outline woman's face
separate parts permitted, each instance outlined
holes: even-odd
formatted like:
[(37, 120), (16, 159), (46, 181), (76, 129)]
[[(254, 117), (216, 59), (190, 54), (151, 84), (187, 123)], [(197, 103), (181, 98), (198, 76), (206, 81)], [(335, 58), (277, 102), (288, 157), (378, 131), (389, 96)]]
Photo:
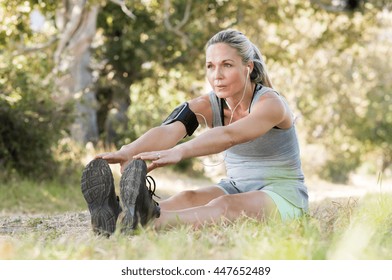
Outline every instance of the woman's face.
[(237, 50), (224, 43), (217, 43), (208, 47), (206, 53), (206, 60), (207, 78), (213, 90), (219, 98), (226, 98), (234, 96), (237, 94), (242, 94), (247, 76), (247, 66), (243, 64), (241, 57), (238, 55)]

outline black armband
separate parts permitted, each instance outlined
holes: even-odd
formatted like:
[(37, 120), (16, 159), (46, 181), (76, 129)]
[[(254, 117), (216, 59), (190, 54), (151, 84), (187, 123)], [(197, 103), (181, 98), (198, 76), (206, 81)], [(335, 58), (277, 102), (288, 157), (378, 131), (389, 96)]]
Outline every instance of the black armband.
[(172, 123), (176, 121), (179, 121), (183, 123), (186, 129), (188, 137), (189, 136), (191, 136), (197, 128), (199, 124), (197, 118), (195, 114), (189, 107), (189, 105), (187, 101), (174, 109), (173, 111), (166, 119), (162, 124), (163, 125), (167, 125)]

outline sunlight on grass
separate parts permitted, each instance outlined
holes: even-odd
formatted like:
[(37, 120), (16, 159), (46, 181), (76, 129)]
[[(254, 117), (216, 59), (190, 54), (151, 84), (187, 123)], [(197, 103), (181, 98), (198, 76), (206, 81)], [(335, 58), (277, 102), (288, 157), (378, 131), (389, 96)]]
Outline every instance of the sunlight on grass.
[[(392, 219), (392, 211), (390, 205), (392, 205), (392, 197), (384, 195), (365, 196), (362, 203), (356, 210), (355, 214), (342, 235), (336, 240), (328, 253), (328, 258), (333, 259), (392, 259), (391, 247)], [(384, 246), (388, 244), (390, 246)]]
[(109, 239), (92, 236), (91, 232), (80, 235), (69, 235), (59, 232), (54, 228), (46, 228), (45, 232), (33, 233), (18, 237), (11, 237), (0, 241), (0, 259), (305, 259), (322, 258), (317, 247), (319, 243), (317, 232), (313, 227), (308, 227), (308, 221), (296, 221), (286, 224), (267, 225), (245, 218), (240, 221), (229, 225), (217, 226), (208, 226), (197, 231), (185, 226), (158, 232), (149, 228), (140, 230), (136, 236), (124, 236), (117, 233)]
[(91, 230), (90, 217), (78, 186), (66, 186), (56, 183), (33, 183), (26, 181), (20, 181), (1, 188), (0, 197), (3, 215), (0, 220), (0, 259), (114, 259), (146, 260), (151, 259), (173, 260), (178, 259), (237, 259), (242, 260), (261, 259), (284, 260), (367, 259), (392, 259), (392, 203), (391, 193), (367, 195), (361, 198), (352, 198), (328, 199), (312, 204), (309, 215), (300, 219), (283, 223), (275, 221), (264, 223), (244, 217), (234, 222), (227, 222), (222, 225), (209, 225), (196, 230), (188, 226), (184, 226), (158, 231), (149, 228), (139, 229), (134, 236), (125, 236), (117, 232), (108, 239), (94, 236)]
[(18, 213), (22, 212), (31, 214), (36, 213), (56, 213), (73, 210), (81, 210), (85, 208), (85, 203), (81, 194), (80, 183), (74, 179), (67, 184), (61, 184), (55, 181), (45, 182), (33, 182), (29, 180), (18, 180), (12, 181), (5, 185), (0, 185), (0, 198), (1, 204), (0, 213)]

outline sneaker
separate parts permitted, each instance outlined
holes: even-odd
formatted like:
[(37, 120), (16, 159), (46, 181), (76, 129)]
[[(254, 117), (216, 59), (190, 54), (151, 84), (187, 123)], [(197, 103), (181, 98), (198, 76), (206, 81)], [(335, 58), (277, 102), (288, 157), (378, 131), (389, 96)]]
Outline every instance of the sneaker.
[[(143, 226), (147, 224), (151, 220), (160, 216), (160, 208), (158, 203), (151, 198), (155, 193), (155, 182), (151, 176), (147, 176), (147, 168), (146, 163), (142, 160), (134, 160), (125, 168), (120, 181), (120, 196), (124, 209), (121, 223), (122, 225), (122, 232), (125, 233), (133, 232), (137, 227), (139, 223)], [(146, 182), (148, 183), (148, 187), (146, 186)]]
[(121, 209), (117, 195), (116, 197), (113, 176), (111, 170), (106, 160), (100, 159), (94, 159), (84, 168), (81, 180), (81, 189), (84, 197), (88, 205), (88, 208), (91, 215), (91, 222), (94, 233), (101, 235), (110, 236), (115, 231), (117, 219)]

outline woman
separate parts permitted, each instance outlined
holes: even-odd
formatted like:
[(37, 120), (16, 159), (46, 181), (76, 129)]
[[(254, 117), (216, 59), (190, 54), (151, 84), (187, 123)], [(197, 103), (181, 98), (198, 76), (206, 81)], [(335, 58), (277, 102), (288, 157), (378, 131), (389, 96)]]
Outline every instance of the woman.
[[(107, 164), (119, 163), (121, 167), (120, 195), (123, 209), (122, 226), (124, 231), (134, 230), (139, 222), (143, 225), (150, 222), (157, 228), (183, 223), (197, 226), (207, 223), (217, 223), (223, 219), (232, 221), (244, 215), (261, 220), (279, 217), (283, 220), (299, 217), (308, 211), (308, 197), (301, 166), (298, 142), (294, 124), (294, 118), (284, 98), (272, 88), (260, 51), (244, 34), (235, 30), (223, 30), (212, 37), (207, 44), (206, 53), (206, 65), (207, 77), (212, 89), (211, 93), (192, 100), (178, 107), (161, 126), (153, 128), (133, 142), (112, 153), (99, 154), (86, 168), (82, 178), (82, 189), (90, 209), (93, 227), (96, 232), (113, 232), (121, 209), (115, 195), (110, 170)], [(183, 159), (220, 153), (226, 151), (225, 159), (227, 178), (222, 180), (216, 185), (179, 193), (157, 204), (152, 198), (153, 190), (146, 188), (147, 172), (159, 167), (177, 163)], [(210, 129), (191, 140), (181, 144), (177, 143), (186, 135), (191, 135), (200, 123), (206, 123)]]

